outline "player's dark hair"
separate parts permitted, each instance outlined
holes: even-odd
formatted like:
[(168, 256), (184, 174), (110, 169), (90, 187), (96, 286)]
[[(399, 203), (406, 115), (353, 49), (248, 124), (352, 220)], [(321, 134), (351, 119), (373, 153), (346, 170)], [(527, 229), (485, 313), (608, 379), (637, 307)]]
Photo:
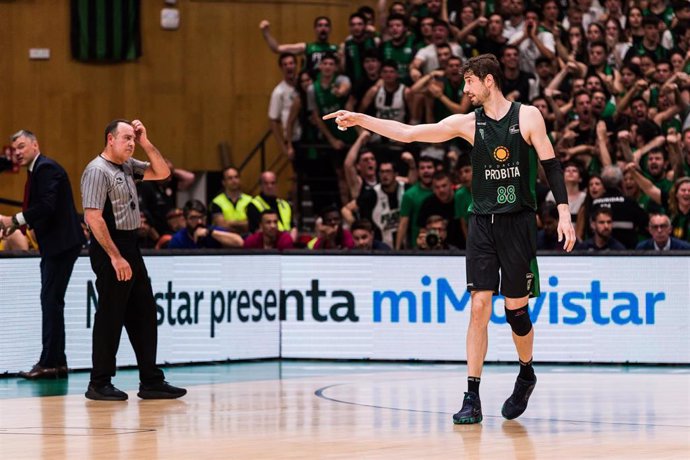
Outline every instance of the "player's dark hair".
[(482, 82), (490, 74), (493, 78), (499, 91), (502, 87), (503, 73), (499, 62), (493, 54), (483, 54), (469, 59), (464, 65), (460, 73), (466, 76), (469, 74), (477, 76)]
[(105, 129), (104, 136), (104, 145), (107, 145), (108, 137), (109, 133), (116, 137), (118, 125), (121, 123), (131, 125), (131, 121), (124, 119), (115, 119), (108, 124)]

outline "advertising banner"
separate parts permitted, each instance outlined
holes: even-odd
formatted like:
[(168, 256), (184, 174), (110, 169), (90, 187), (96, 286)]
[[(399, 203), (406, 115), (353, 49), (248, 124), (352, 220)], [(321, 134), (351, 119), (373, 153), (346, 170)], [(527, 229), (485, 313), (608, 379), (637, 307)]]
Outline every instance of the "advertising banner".
[[(292, 358), (465, 361), (465, 335), (470, 320), (471, 298), (465, 287), (465, 258), (461, 256), (379, 256), (357, 255), (317, 256), (293, 255), (237, 255), (147, 256), (146, 261), (157, 305), (159, 343), (158, 360), (160, 364), (285, 357)], [(541, 295), (529, 301), (530, 315), (535, 327), (535, 360), (554, 362), (650, 363), (690, 363), (690, 257), (626, 257), (546, 256), (539, 259)], [(3, 302), (0, 329), (0, 372), (16, 372), (37, 362), (41, 347), (41, 327), (39, 258), (0, 258), (0, 285)], [(87, 256), (78, 260), (67, 292), (65, 314), (68, 362), (71, 368), (90, 368), (92, 323), (98, 302), (95, 281)], [(490, 323), (487, 361), (514, 361), (516, 356), (501, 296), (494, 297)], [(136, 361), (124, 331), (117, 365), (133, 365)]]

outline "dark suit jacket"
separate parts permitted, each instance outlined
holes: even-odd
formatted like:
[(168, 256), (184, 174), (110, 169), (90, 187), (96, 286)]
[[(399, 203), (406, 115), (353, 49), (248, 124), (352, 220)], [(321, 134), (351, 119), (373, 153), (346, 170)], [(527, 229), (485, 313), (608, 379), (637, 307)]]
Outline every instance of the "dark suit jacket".
[[(670, 250), (684, 249), (690, 249), (690, 244), (686, 242), (670, 236), (671, 240)], [(651, 238), (646, 240), (642, 241), (637, 245), (636, 249), (645, 250), (655, 250), (653, 238), (652, 240)]]
[(39, 246), (40, 253), (44, 256), (55, 256), (65, 251), (84, 244), (85, 239), (76, 209), (68, 176), (64, 169), (55, 161), (41, 154), (37, 159), (33, 169), (27, 209), (22, 213), (28, 225), (34, 229)]

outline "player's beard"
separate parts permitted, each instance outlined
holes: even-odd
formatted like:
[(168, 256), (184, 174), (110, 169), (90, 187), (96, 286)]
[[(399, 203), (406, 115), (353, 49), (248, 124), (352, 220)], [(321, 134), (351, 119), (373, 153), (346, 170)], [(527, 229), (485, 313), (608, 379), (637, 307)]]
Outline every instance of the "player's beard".
[(472, 98), (470, 100), (473, 106), (478, 107), (483, 106), (484, 103), (488, 100), (490, 92), (489, 92), (488, 88), (484, 87), (483, 87), (480, 94), (474, 94)]

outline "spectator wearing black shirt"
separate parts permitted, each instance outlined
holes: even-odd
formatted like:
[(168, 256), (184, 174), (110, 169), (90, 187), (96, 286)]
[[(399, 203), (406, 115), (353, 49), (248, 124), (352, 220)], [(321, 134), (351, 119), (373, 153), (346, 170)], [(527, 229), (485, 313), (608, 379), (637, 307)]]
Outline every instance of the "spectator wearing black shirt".
[(591, 226), (594, 236), (577, 245), (576, 249), (592, 251), (615, 250), (624, 250), (626, 247), (612, 236), (613, 224), (613, 216), (610, 208), (602, 207), (595, 209), (591, 221)]
[[(615, 166), (608, 166), (603, 169), (601, 177), (606, 191), (603, 197), (593, 200), (592, 204), (595, 209), (599, 207), (606, 207), (611, 209), (613, 222), (612, 223), (613, 237), (629, 249), (634, 249), (644, 233), (648, 223), (648, 214), (633, 200), (623, 195), (622, 188), (623, 174), (619, 167)], [(595, 211), (592, 215), (596, 215)]]
[(501, 89), (507, 99), (527, 104), (533, 98), (537, 96), (538, 86), (536, 78), (533, 74), (522, 71), (519, 64), (520, 60), (520, 51), (515, 45), (506, 45), (503, 50), (500, 60), (502, 65), (504, 74), (503, 84)]
[(504, 25), (502, 16), (498, 13), (494, 13), (489, 15), (484, 38), (478, 42), (476, 46), (480, 54), (490, 53), (500, 57), (504, 46), (508, 43), (508, 39), (503, 35)]
[(170, 233), (166, 218), (167, 213), (176, 207), (177, 195), (177, 191), (186, 190), (194, 183), (195, 177), (194, 173), (180, 168), (175, 168), (171, 162), (166, 159), (166, 162), (171, 171), (170, 176), (164, 180), (156, 181), (142, 181), (137, 183), (137, 189), (140, 208), (146, 215), (150, 225), (153, 226), (160, 235)]
[[(367, 49), (363, 54), (363, 63), (364, 75), (359, 79), (352, 81), (353, 86), (346, 104), (346, 110), (360, 110), (359, 105), (367, 91), (380, 79), (381, 61), (377, 49)], [(371, 115), (375, 115), (375, 107), (369, 107), (364, 113)]]

